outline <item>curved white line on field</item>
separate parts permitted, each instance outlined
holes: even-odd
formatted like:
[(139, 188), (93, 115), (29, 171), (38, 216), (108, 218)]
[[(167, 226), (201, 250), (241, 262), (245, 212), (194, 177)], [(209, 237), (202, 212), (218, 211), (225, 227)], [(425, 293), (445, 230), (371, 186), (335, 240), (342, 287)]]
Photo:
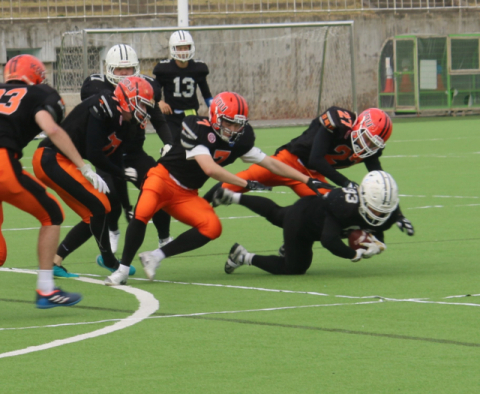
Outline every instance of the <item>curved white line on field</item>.
[[(138, 310), (128, 317), (119, 321), (111, 326), (106, 327), (92, 332), (60, 340), (56, 340), (52, 342), (41, 345), (28, 347), (24, 349), (17, 350), (0, 354), (0, 358), (11, 357), (48, 349), (96, 337), (114, 332), (131, 326), (147, 318), (159, 309), (159, 302), (152, 294), (140, 289), (129, 287), (131, 286), (117, 286), (112, 288), (133, 294), (138, 300), (140, 304)], [(85, 282), (104, 285), (103, 281), (83, 277), (76, 279)], [(7, 270), (11, 272), (22, 272), (19, 270)]]

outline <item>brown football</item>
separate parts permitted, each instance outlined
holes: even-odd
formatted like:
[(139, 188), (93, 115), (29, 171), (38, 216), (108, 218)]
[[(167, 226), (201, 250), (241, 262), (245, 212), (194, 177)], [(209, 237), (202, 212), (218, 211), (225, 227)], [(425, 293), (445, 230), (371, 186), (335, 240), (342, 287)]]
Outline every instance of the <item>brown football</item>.
[(366, 243), (373, 241), (372, 236), (368, 233), (362, 230), (354, 230), (350, 232), (349, 237), (348, 236), (349, 247), (355, 250), (362, 248), (362, 247), (361, 243), (368, 242)]

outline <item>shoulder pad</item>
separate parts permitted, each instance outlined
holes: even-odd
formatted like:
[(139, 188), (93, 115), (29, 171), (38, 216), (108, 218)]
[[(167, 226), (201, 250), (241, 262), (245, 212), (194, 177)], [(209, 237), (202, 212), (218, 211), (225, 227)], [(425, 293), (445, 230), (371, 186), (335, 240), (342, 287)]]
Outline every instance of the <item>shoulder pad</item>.
[(332, 132), (336, 130), (340, 130), (344, 131), (351, 130), (356, 120), (356, 114), (348, 110), (337, 107), (331, 107), (325, 111), (319, 118), (320, 123), (329, 131)]
[(95, 117), (102, 120), (110, 118), (111, 120), (118, 112), (117, 105), (117, 101), (115, 97), (108, 91), (104, 91), (97, 95), (97, 99), (93, 105), (89, 109), (90, 113)]
[(56, 123), (60, 123), (64, 119), (65, 115), (65, 104), (63, 100), (55, 89), (49, 86), (44, 84), (36, 85), (42, 92), (43, 98), (43, 107), (52, 117)]
[(356, 188), (336, 188), (323, 197), (326, 202), (329, 210), (336, 218), (343, 219), (356, 215), (354, 214), (358, 211), (359, 203), (359, 199), (358, 192)]
[(200, 133), (203, 128), (208, 128), (207, 130), (208, 132), (213, 131), (210, 124), (207, 119), (202, 117), (196, 116), (188, 116), (183, 119), (182, 125), (182, 130), (180, 138), (183, 147), (188, 150), (192, 149), (200, 143)]

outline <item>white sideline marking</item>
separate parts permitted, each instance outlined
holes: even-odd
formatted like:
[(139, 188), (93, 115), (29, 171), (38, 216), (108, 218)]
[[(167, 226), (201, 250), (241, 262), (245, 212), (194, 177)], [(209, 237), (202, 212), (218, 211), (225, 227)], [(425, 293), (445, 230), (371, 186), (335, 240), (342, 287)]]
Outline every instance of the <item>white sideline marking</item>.
[[(152, 294), (140, 289), (129, 287), (131, 286), (115, 286), (114, 289), (121, 290), (134, 295), (138, 300), (140, 304), (138, 310), (127, 318), (120, 320), (111, 326), (100, 329), (92, 332), (71, 337), (36, 346), (26, 347), (28, 348), (8, 352), (0, 354), (0, 358), (4, 358), (21, 355), (52, 348), (104, 335), (129, 327), (147, 318), (152, 314), (159, 309), (159, 302)], [(75, 279), (84, 282), (104, 285), (103, 281), (82, 277)], [(15, 270), (15, 272), (20, 272), (25, 273), (24, 270)], [(13, 270), (6, 270), (11, 272)]]

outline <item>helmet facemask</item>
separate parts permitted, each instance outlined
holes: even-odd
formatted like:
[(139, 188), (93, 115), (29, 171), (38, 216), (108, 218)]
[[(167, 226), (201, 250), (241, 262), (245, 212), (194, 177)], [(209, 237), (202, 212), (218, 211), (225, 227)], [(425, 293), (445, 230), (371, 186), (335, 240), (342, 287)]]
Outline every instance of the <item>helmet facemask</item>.
[(360, 122), (360, 124), (352, 130), (351, 134), (351, 138), (352, 144), (354, 151), (356, 157), (364, 159), (375, 154), (379, 149), (383, 149), (385, 146), (383, 139), (377, 135), (373, 135), (365, 124), (366, 122), (366, 116)]
[(233, 119), (228, 117), (225, 115), (216, 115), (217, 122), (212, 125), (215, 131), (220, 137), (224, 141), (232, 145), (243, 135), (244, 129), (247, 122), (247, 118), (243, 115), (235, 115)]

